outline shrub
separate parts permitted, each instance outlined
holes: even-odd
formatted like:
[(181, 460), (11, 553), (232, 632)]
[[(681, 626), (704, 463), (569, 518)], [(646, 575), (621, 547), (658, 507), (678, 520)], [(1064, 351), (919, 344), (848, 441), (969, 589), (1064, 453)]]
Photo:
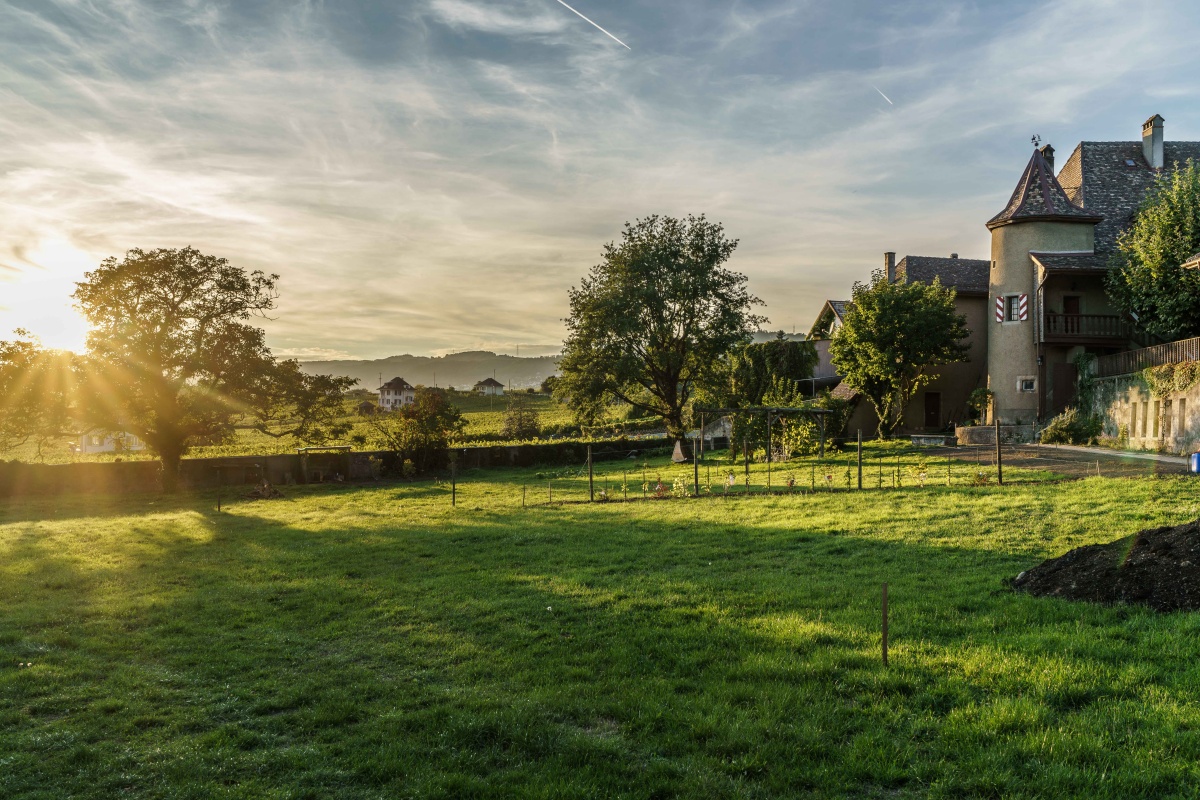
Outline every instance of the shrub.
[(1041, 443), (1048, 444), (1054, 443), (1081, 444), (1094, 443), (1103, 430), (1103, 421), (1099, 416), (1081, 414), (1076, 408), (1069, 408), (1051, 420), (1043, 430), (1040, 439)]

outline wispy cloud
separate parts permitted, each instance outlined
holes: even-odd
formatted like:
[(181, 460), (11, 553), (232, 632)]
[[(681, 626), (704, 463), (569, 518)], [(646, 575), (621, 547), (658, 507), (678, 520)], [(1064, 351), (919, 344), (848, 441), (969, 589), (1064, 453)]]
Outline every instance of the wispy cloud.
[[(1079, 139), (1136, 138), (1142, 118), (1163, 112), (1171, 138), (1200, 138), (1200, 120), (1185, 81), (1200, 65), (1192, 40), (1199, 12), (1182, 3), (1162, 3), (1136, 16), (1117, 3), (991, 4), (912, 2), (894, 4), (724, 3), (604, 4), (605, 14), (647, 43), (632, 52), (579, 33), (581, 23), (549, 0), (374, 2), (162, 6), (147, 0), (0, 4), (0, 265), (0, 334), (21, 323), (54, 344), (77, 342), (82, 325), (53, 322), (83, 269), (131, 247), (193, 245), (283, 275), (281, 309), (267, 330), (276, 352), (369, 355), (542, 344), (561, 338), (567, 288), (578, 281), (625, 220), (650, 213), (707, 212), (743, 241), (735, 258), (777, 326), (806, 328), (825, 296), (845, 295), (852, 280), (866, 278), (881, 251), (986, 253), (985, 221), (1011, 191), (1033, 131), (1063, 149)], [(904, 101), (884, 107), (871, 86), (885, 87)], [(45, 308), (56, 291), (64, 297), (51, 315)]]

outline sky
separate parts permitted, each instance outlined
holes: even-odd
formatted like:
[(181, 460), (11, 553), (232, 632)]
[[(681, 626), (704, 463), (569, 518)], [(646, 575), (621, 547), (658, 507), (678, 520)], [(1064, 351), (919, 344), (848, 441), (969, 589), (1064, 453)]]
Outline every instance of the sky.
[(281, 297), (265, 327), (276, 354), (304, 358), (366, 358), (482, 349), (533, 356), (558, 350), (568, 294), (628, 221), (651, 214), (705, 214), (741, 242), (729, 265), (746, 275), (774, 329), (807, 331), (825, 298), (842, 299), (882, 263), (882, 253), (988, 257), (987, 219), (1003, 207), (1027, 160), (1033, 134), (1057, 147), (1060, 165), (1079, 140), (1134, 140), (1154, 112), (1166, 117), (1166, 139), (1200, 139), (1200, 3), (1079, 0), (1025, 2), (642, 0), (574, 0), (573, 7), (613, 35), (609, 37), (556, 0), (391, 0), (172, 2), (161, 0), (0, 0), (0, 339), (23, 327), (50, 346), (82, 349), (86, 325), (70, 304), (74, 284), (104, 259), (137, 248), (193, 246), (247, 268), (279, 273)]

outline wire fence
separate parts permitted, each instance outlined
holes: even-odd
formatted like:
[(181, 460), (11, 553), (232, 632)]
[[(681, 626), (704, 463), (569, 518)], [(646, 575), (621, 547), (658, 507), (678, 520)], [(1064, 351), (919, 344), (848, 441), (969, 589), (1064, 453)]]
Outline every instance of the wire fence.
[(994, 445), (933, 447), (886, 452), (865, 448), (861, 460), (853, 447), (823, 458), (809, 457), (767, 463), (711, 454), (696, 462), (672, 463), (642, 458), (635, 452), (594, 454), (590, 467), (587, 462), (536, 472), (527, 479), (507, 480), (458, 476), (456, 485), (444, 484), (451, 494), (451, 502), (530, 507), (597, 502), (627, 502), (693, 498), (735, 499), (768, 496), (797, 496), (889, 490), (931, 489), (937, 487), (983, 487), (1007, 484), (1049, 483), (1093, 477), (1124, 478), (1187, 473), (1185, 465), (1112, 453), (1096, 454), (1042, 445), (1007, 445), (998, 452)]

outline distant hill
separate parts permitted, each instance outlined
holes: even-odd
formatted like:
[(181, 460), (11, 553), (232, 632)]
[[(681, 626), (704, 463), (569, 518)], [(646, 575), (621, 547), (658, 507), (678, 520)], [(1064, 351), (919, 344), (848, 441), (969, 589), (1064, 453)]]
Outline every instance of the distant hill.
[(438, 357), (425, 357), (406, 354), (374, 360), (335, 360), (302, 362), (302, 369), (311, 374), (331, 374), (359, 379), (357, 388), (378, 389), (381, 373), (383, 382), (399, 376), (414, 385), (469, 388), (479, 381), (494, 376), (499, 381), (514, 388), (537, 387), (545, 378), (557, 373), (556, 357), (521, 357), (501, 355), (486, 351), (469, 351)]

